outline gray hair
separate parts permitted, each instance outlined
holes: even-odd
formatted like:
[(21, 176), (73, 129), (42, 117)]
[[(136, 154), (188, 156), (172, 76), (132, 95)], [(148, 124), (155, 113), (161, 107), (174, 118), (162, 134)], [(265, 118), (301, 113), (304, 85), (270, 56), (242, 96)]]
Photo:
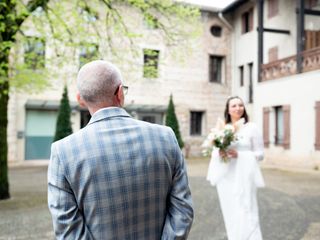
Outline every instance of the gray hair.
[(100, 103), (111, 103), (114, 95), (114, 93), (119, 85), (122, 84), (122, 77), (120, 71), (116, 66), (109, 62), (101, 60), (97, 60), (88, 63), (83, 66), (80, 70), (77, 77), (77, 86), (79, 93), (83, 100), (90, 104), (97, 105)]

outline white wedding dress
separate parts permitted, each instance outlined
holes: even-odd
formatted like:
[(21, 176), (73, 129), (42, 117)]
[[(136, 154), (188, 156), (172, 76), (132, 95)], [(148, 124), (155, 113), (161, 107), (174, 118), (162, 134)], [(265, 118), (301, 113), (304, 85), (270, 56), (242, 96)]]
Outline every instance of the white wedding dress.
[(238, 140), (231, 146), (238, 151), (238, 158), (232, 159), (227, 163), (222, 162), (219, 156), (218, 150), (213, 150), (207, 176), (207, 180), (213, 185), (216, 185), (218, 193), (221, 208), (227, 233), (228, 240), (262, 240), (262, 238), (259, 221), (257, 198), (256, 193), (257, 187), (264, 187), (264, 181), (258, 163), (258, 161), (263, 159), (263, 142), (262, 137), (257, 127), (254, 123), (247, 123), (237, 132)]

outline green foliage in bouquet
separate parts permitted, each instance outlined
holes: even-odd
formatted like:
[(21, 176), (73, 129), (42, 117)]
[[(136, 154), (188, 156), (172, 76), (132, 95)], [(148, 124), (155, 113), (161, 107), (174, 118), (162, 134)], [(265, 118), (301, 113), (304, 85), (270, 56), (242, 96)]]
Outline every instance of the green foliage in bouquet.
[[(211, 155), (213, 148), (219, 149), (219, 151), (221, 151), (226, 152), (228, 148), (232, 143), (237, 141), (238, 139), (236, 132), (244, 125), (244, 119), (242, 118), (233, 124), (226, 124), (220, 119), (218, 119), (216, 126), (216, 127), (211, 129), (210, 132), (207, 137), (204, 141), (202, 145), (203, 149), (203, 156), (207, 156)], [(221, 160), (226, 163), (230, 160), (227, 156), (222, 156)]]
[(225, 151), (230, 145), (232, 142), (236, 140), (236, 138), (234, 132), (230, 128), (228, 129), (224, 129), (223, 134), (223, 135), (218, 137), (214, 139), (213, 143), (215, 147), (220, 149), (221, 150)]

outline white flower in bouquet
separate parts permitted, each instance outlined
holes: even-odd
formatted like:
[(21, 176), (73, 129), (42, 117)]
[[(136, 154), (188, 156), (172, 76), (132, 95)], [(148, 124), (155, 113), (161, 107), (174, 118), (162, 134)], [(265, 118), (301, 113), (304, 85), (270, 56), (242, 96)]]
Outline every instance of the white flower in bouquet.
[[(238, 140), (237, 139), (236, 132), (242, 127), (244, 123), (244, 119), (242, 118), (234, 124), (226, 124), (220, 119), (219, 118), (215, 128), (211, 129), (210, 132), (205, 140), (202, 145), (203, 149), (204, 147), (203, 154), (205, 156), (209, 156), (214, 148), (216, 148), (222, 151), (226, 151), (229, 146), (234, 142)], [(229, 161), (228, 157), (222, 157), (222, 161), (224, 162), (228, 162)]]

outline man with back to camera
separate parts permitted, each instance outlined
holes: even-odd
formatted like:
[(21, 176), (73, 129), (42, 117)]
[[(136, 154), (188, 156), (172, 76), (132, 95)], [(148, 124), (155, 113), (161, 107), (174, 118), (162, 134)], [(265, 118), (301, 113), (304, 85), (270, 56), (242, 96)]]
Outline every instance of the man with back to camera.
[(97, 60), (84, 65), (79, 71), (77, 79), (77, 99), (81, 106), (86, 106), (92, 116), (91, 120), (86, 127), (71, 135), (52, 144), (50, 161), (48, 171), (48, 204), (52, 217), (56, 239), (144, 239), (148, 240), (157, 239), (186, 239), (193, 221), (193, 211), (192, 202), (184, 159), (174, 134), (170, 128), (133, 119), (123, 108), (126, 88), (122, 83), (121, 73), (116, 66), (107, 61)]

